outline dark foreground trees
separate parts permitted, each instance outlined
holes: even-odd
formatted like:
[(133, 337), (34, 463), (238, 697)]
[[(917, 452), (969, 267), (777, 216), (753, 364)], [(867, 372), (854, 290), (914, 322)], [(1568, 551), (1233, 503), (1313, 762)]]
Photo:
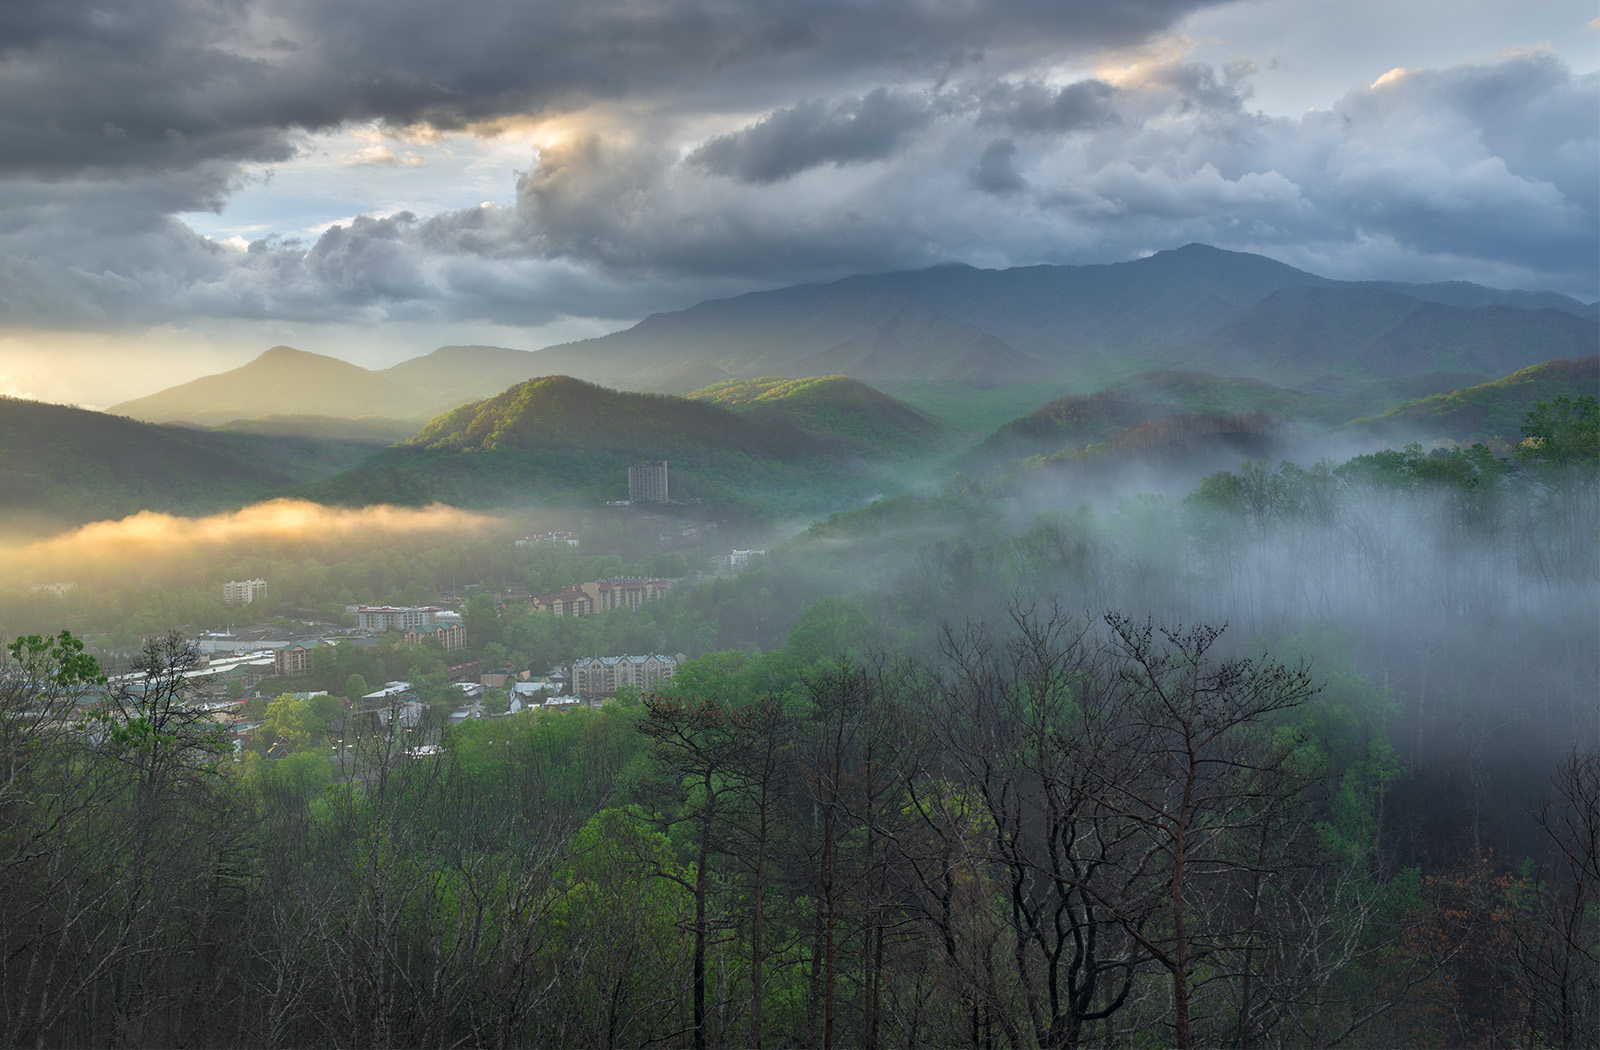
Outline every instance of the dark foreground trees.
[(1584, 749), (1574, 748), (1553, 777), (1553, 794), (1537, 815), (1538, 824), (1548, 837), (1552, 848), (1549, 861), (1535, 873), (1537, 882), (1522, 889), (1514, 912), (1514, 977), (1527, 1009), (1527, 1032), (1541, 1044), (1562, 1047), (1600, 1046), (1600, 747)]
[[(1295, 962), (1294, 943), (1323, 935), (1314, 925), (1325, 905), (1299, 896), (1301, 877), (1320, 858), (1307, 789), (1319, 771), (1287, 717), (1316, 693), (1309, 670), (1222, 652), (1216, 628), (1170, 629), (1108, 615), (1100, 632), (1060, 615), (1014, 612), (1012, 630), (998, 637), (979, 626), (944, 633), (945, 672), (925, 691), (918, 719), (928, 730), (905, 793), (923, 828), (922, 843), (907, 850), (907, 866), (918, 875), (924, 914), (943, 939), (953, 969), (975, 1006), (987, 1003), (1008, 1043), (1058, 1048), (1109, 1037), (1121, 1012), (1149, 1018), (1150, 975), (1163, 975), (1169, 1007), (1158, 1016), (1176, 1046), (1254, 1041), (1291, 1005), (1323, 997), (1334, 970)], [(972, 907), (954, 907), (958, 871), (982, 889), (991, 927), (975, 927)]]
[[(9, 1045), (1143, 1046), (1334, 1046), (1448, 1039), (1592, 1046), (1596, 1036), (1600, 877), (1600, 755), (1574, 752), (1539, 818), (1553, 850), (1542, 868), (1447, 878), (1383, 870), (1376, 850), (1383, 785), (1332, 746), (1312, 669), (1239, 647), (1222, 629), (1016, 608), (1004, 624), (949, 627), (927, 659), (750, 659), (739, 653), (697, 663), (668, 692), (563, 714), (489, 719), (453, 730), (441, 750), (423, 752), (399, 725), (348, 728), (338, 767), (309, 749), (261, 774), (231, 755), (180, 697), (185, 647), (160, 640), (120, 693), (67, 636), (14, 643), (0, 689), (0, 950), (0, 1037)], [(328, 777), (291, 776), (322, 761)]]

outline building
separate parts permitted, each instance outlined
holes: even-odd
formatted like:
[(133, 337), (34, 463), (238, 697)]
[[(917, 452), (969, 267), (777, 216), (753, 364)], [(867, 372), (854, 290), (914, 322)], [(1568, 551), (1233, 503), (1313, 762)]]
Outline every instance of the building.
[(433, 637), (439, 640), (445, 652), (459, 651), (465, 648), (465, 633), (462, 623), (439, 622), (419, 626), (406, 631), (402, 635), (404, 642), (409, 645), (417, 645), (427, 638)]
[(637, 609), (643, 604), (657, 600), (666, 595), (675, 581), (669, 579), (628, 577), (604, 579), (567, 587), (558, 592), (534, 596), (528, 603), (531, 611), (548, 611), (557, 616), (584, 616), (613, 609)]
[(357, 702), (358, 714), (373, 716), (379, 725), (387, 727), (395, 715), (399, 715), (399, 725), (406, 727), (415, 727), (421, 720), (424, 706), (413, 689), (411, 683), (403, 681), (387, 682), (383, 688), (362, 696)]
[(265, 597), (267, 586), (265, 579), (253, 579), (244, 581), (229, 581), (223, 585), (223, 600), (227, 605), (249, 604), (257, 599)]
[(643, 690), (652, 690), (672, 677), (678, 664), (685, 658), (680, 654), (676, 656), (653, 655), (635, 656), (630, 655), (582, 658), (573, 662), (570, 668), (572, 694), (584, 700), (611, 695), (623, 686), (631, 685)]
[(727, 557), (729, 568), (736, 571), (744, 570), (752, 556), (765, 554), (765, 550), (747, 550), (733, 549)]
[(433, 624), (444, 609), (436, 606), (402, 607), (376, 606), (358, 606), (356, 612), (359, 629), (379, 632), (391, 630), (404, 631)]
[(629, 487), (629, 498), (631, 502), (669, 502), (669, 496), (667, 460), (641, 463), (628, 468)]
[(548, 611), (557, 616), (584, 616), (592, 614), (595, 610), (597, 592), (593, 595), (585, 588), (595, 586), (591, 584), (582, 586), (569, 586), (558, 592), (534, 596), (528, 603), (531, 611)]
[(533, 536), (522, 538), (515, 541), (515, 546), (519, 547), (532, 546), (555, 546), (564, 545), (576, 548), (580, 546), (580, 538), (578, 533), (568, 530), (557, 530)]
[(601, 580), (592, 585), (596, 590), (596, 604), (600, 610), (624, 608), (637, 610), (640, 605), (660, 599), (666, 595), (674, 581), (664, 579), (627, 577)]
[(310, 645), (294, 644), (276, 650), (274, 656), (274, 675), (281, 677), (297, 677), (309, 674), (311, 670), (311, 652), (313, 648), (326, 643), (316, 642)]

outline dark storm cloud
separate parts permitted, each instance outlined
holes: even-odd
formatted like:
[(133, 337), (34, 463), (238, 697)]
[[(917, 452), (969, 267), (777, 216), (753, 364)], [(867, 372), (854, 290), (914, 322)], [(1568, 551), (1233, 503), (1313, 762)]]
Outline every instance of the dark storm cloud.
[[(1250, 68), (1169, 62), (1117, 79), (1050, 80), (1060, 55), (1143, 40), (1189, 8), (1183, 4), (939, 3), (774, 5), (753, 0), (443, 5), (428, 0), (51, 2), (0, 6), (0, 312), (14, 324), (148, 325), (192, 316), (374, 323), (414, 320), (541, 324), (566, 314), (616, 318), (748, 288), (960, 260), (986, 265), (1110, 261), (1195, 240), (1267, 253), (1338, 276), (1455, 277), (1559, 288), (1594, 299), (1600, 226), (1600, 82), (1539, 53), (1390, 78), (1301, 119), (1268, 118), (1250, 108)], [(171, 216), (224, 205), (248, 162), (279, 162), (299, 150), (303, 132), (367, 120), (438, 125), (569, 114), (566, 137), (529, 157), (510, 206), (348, 219), (303, 243), (268, 238), (239, 251), (210, 242)]]
[(894, 153), (909, 134), (925, 126), (933, 117), (926, 101), (880, 88), (861, 98), (831, 103), (811, 100), (777, 112), (748, 127), (705, 143), (690, 155), (687, 162), (710, 173), (753, 183), (774, 183), (823, 164), (848, 165), (883, 159)]
[(208, 160), (277, 161), (292, 155), (292, 129), (319, 130), (362, 119), (457, 128), (469, 122), (578, 108), (590, 101), (661, 92), (757, 102), (820, 94), (813, 88), (858, 79), (925, 75), (989, 51), (999, 55), (1069, 53), (1136, 42), (1209, 0), (1156, 0), (1139, 4), (1063, 4), (1046, 0), (988, 0), (983, 4), (875, 3), (835, 0), (779, 5), (757, 0), (586, 0), (581, 4), (495, 0), (450, 4), (427, 0), (110, 0), (8, 0), (0, 18), (0, 171), (61, 175), (134, 169), (183, 170)]
[(1056, 88), (1036, 82), (1015, 84), (1003, 83), (992, 86), (982, 93), (981, 105), (985, 120), (1004, 124), (1020, 132), (1056, 133), (1088, 129), (1115, 118), (1116, 87), (1093, 78)]
[(985, 149), (973, 173), (973, 183), (980, 190), (988, 194), (1003, 195), (1019, 193), (1028, 188), (1028, 184), (1017, 171), (1014, 164), (1017, 148), (1011, 139), (1001, 139), (990, 143)]

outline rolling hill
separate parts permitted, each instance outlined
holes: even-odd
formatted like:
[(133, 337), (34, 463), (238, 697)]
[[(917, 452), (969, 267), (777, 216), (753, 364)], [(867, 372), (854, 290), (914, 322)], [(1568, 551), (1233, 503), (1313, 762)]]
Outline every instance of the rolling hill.
[(185, 426), (158, 425), (71, 407), (0, 397), (0, 506), (7, 524), (72, 524), (154, 510), (181, 513), (201, 513), (230, 509), (296, 484), (318, 479), (351, 467), (375, 451), (384, 442), (340, 440), (289, 434), (270, 435), (207, 431)]
[(773, 507), (799, 506), (815, 500), (819, 493), (848, 493), (870, 485), (869, 473), (836, 447), (783, 420), (751, 418), (712, 403), (662, 395), (618, 392), (561, 375), (521, 383), (490, 399), (461, 407), (432, 420), (411, 441), (379, 452), (356, 469), (301, 489), (297, 494), (325, 502), (346, 504), (446, 502), (464, 506), (513, 505), (554, 500), (623, 499), (627, 494), (627, 466), (644, 460), (668, 460), (673, 498), (758, 499)]
[(1499, 379), (1397, 404), (1376, 416), (1357, 418), (1348, 425), (1351, 430), (1387, 436), (1400, 435), (1469, 442), (1498, 438), (1511, 445), (1520, 440), (1525, 415), (1537, 400), (1561, 396), (1594, 395), (1600, 387), (1600, 356), (1592, 355), (1581, 358), (1549, 361), (1523, 369)]
[(750, 380), (729, 380), (689, 393), (688, 398), (721, 405), (749, 418), (785, 423), (845, 452), (866, 457), (918, 455), (949, 445), (954, 436), (948, 426), (909, 405), (847, 376), (828, 376), (793, 380), (768, 377)]

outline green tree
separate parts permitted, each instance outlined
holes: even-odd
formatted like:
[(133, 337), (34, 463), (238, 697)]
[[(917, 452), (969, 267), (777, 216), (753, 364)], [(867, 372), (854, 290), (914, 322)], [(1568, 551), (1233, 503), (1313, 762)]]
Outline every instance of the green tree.
[(464, 626), (469, 645), (475, 650), (481, 650), (483, 646), (493, 643), (504, 646), (505, 640), (505, 629), (493, 596), (488, 594), (476, 594), (469, 600), (464, 617)]
[(1600, 400), (1591, 395), (1581, 395), (1575, 399), (1563, 394), (1550, 399), (1541, 399), (1528, 411), (1521, 429), (1524, 439), (1516, 452), (1519, 459), (1534, 460), (1557, 465), (1594, 465), (1600, 462)]
[(296, 748), (304, 748), (310, 744), (313, 736), (314, 716), (310, 702), (285, 694), (268, 703), (262, 726), (262, 734), (268, 743), (281, 739), (286, 740)]

